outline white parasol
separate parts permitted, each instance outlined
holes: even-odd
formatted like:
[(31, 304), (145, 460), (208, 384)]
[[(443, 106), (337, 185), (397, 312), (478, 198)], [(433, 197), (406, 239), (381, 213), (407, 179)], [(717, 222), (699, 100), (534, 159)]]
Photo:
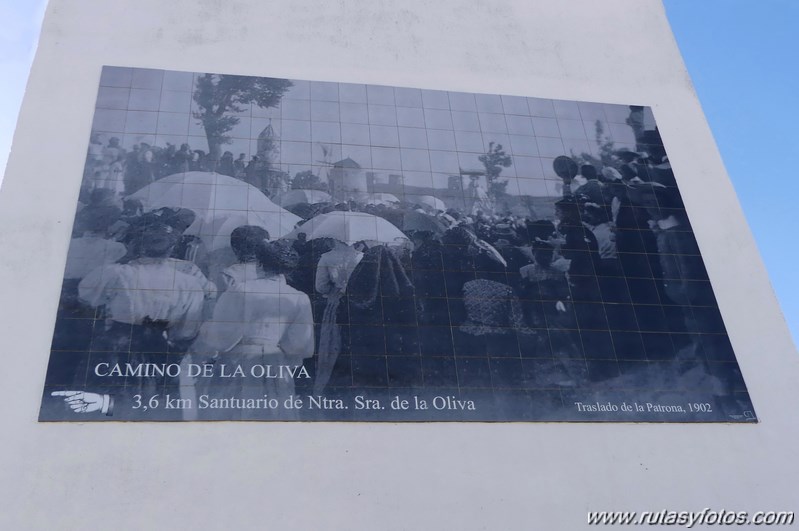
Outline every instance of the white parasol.
[(198, 236), (204, 241), (209, 251), (222, 248), (229, 245), (229, 239), (231, 231), (240, 225), (257, 225), (268, 231), (272, 239), (283, 236), (290, 232), (301, 218), (275, 204), (258, 189), (246, 183), (228, 176), (207, 172), (185, 172), (164, 177), (146, 186), (127, 198), (140, 200), (146, 211), (164, 207), (178, 207), (192, 210), (197, 217), (185, 233)]
[(376, 242), (390, 244), (404, 243), (408, 241), (407, 236), (395, 226), (388, 221), (380, 217), (365, 213), (348, 211), (334, 211), (313, 217), (284, 237), (291, 239), (296, 239), (299, 233), (305, 233), (308, 240), (323, 238), (333, 238), (350, 245), (360, 241)]
[(368, 204), (378, 205), (395, 206), (401, 202), (399, 198), (393, 194), (389, 193), (373, 193), (369, 194), (368, 198), (365, 202)]
[(430, 208), (434, 210), (439, 210), (443, 212), (447, 210), (446, 205), (443, 200), (431, 195), (421, 195), (423, 196), (414, 197), (413, 201), (417, 203)]
[(288, 207), (299, 204), (313, 204), (333, 201), (331, 197), (328, 193), (319, 190), (301, 189), (297, 189), (288, 191), (280, 196), (279, 202), (282, 207)]

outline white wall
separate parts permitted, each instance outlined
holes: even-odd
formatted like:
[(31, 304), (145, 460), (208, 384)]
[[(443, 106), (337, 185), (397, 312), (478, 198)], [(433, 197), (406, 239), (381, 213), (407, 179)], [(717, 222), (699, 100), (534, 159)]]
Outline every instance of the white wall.
[[(584, 524), (586, 510), (796, 509), (799, 425), (794, 416), (799, 363), (752, 238), (701, 111), (658, 0), (455, 0), (447, 1), (202, 0), (50, 1), (0, 198), (0, 331), (4, 361), (0, 375), (3, 408), (0, 529), (239, 529), (575, 529)], [(36, 421), (63, 270), (101, 68), (103, 64), (379, 84), (653, 106), (760, 423), (756, 424), (340, 424), (261, 423), (127, 424), (41, 424)]]

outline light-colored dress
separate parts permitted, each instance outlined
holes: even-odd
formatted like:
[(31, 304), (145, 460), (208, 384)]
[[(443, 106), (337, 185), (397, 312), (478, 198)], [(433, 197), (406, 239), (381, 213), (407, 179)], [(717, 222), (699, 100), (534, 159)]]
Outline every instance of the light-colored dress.
[(234, 264), (222, 270), (221, 277), (223, 280), (221, 288), (225, 290), (229, 290), (238, 285), (248, 281), (254, 280), (258, 278), (258, 265), (254, 262), (249, 262), (247, 263), (240, 263)]
[(201, 279), (183, 271), (187, 266), (179, 260), (167, 259), (143, 258), (126, 264), (112, 264), (98, 267), (84, 277), (78, 287), (78, 294), (81, 301), (93, 307), (105, 307), (107, 321), (141, 326), (147, 320), (167, 323), (169, 339), (179, 341), (193, 338), (199, 331), (205, 294), (205, 287)]
[(220, 373), (222, 363), (231, 373), (239, 364), (245, 373), (243, 377), (219, 378), (199, 378), (181, 383), (192, 388), (182, 390), (183, 396), (207, 394), (214, 398), (264, 399), (264, 395), (280, 400), (281, 408), (266, 413), (261, 410), (240, 410), (236, 413), (224, 412), (222, 418), (272, 418), (289, 419), (297, 416), (291, 411), (282, 409), (284, 400), (295, 393), (294, 379), (285, 372), (282, 377), (254, 377), (252, 372), (255, 365), (272, 365), (272, 373), (279, 373), (279, 366), (299, 367), (304, 359), (312, 356), (314, 351), (314, 335), (312, 309), (308, 296), (289, 286), (282, 275), (272, 275), (238, 283), (226, 291), (219, 297), (211, 319), (203, 324), (199, 336), (190, 349), (191, 363), (216, 365), (216, 374)]
[(350, 277), (357, 266), (363, 258), (363, 253), (340, 243), (336, 248), (322, 255), (317, 266), (315, 282), (315, 290), (324, 296), (327, 301), (323, 315), (321, 324), (316, 373), (314, 384), (314, 394), (321, 394), (329, 380), (341, 349), (341, 336), (339, 327), (336, 321), (340, 301), (344, 294)]

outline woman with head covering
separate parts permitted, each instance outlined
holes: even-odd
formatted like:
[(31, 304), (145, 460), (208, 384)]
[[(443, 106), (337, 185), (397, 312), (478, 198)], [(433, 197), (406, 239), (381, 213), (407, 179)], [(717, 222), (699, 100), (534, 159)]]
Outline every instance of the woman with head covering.
[(465, 317), (462, 299), (463, 287), (466, 282), (479, 278), (490, 280), (507, 282), (506, 262), (496, 249), (476, 236), (473, 232), (462, 226), (457, 226), (448, 230), (442, 237), (443, 257), (447, 295), (450, 305), (450, 319), (453, 326), (461, 325)]
[(533, 243), (534, 262), (520, 269), (522, 279), (521, 302), (526, 324), (535, 336), (519, 344), (524, 355), (541, 359), (538, 383), (546, 385), (576, 385), (586, 377), (585, 363), (582, 354), (569, 282), (565, 271), (554, 263), (554, 247), (551, 243), (539, 240)]
[(416, 292), (416, 297), (420, 323), (426, 326), (430, 325), (449, 326), (449, 319), (446, 296), (443, 257), (443, 248), (440, 241), (430, 231), (416, 231), (413, 235), (414, 249), (411, 259), (411, 273)]
[(449, 308), (449, 317), (451, 326), (458, 326), (465, 320), (466, 316), (462, 298), (464, 283), (475, 279), (475, 261), (478, 250), (474, 242), (476, 238), (472, 232), (462, 226), (456, 226), (446, 231), (442, 238), (442, 255), (446, 295)]
[(354, 358), (337, 363), (337, 370), (345, 370), (347, 364), (352, 360), (352, 373), (356, 385), (387, 385), (387, 354), (412, 354), (417, 352), (418, 344), (414, 338), (416, 331), (416, 311), (413, 297), (415, 288), (397, 257), (385, 246), (379, 245), (366, 250), (360, 262), (351, 275), (347, 287), (347, 309), (349, 313), (349, 354)]
[[(414, 288), (419, 327), (419, 335), (420, 353), (427, 357), (435, 357), (435, 360), (424, 360), (428, 367), (432, 364), (449, 364), (454, 372), (454, 362), (451, 358), (453, 352), (452, 335), (450, 328), (449, 302), (447, 298), (447, 281), (451, 272), (445, 271), (444, 260), (444, 247), (439, 239), (430, 231), (416, 231), (413, 235), (414, 249), (411, 259), (411, 272)], [(450, 358), (448, 362), (442, 358), (446, 356)]]
[[(246, 376), (239, 378), (201, 378), (185, 382), (186, 388), (181, 392), (190, 399), (205, 395), (209, 398), (236, 398), (243, 401), (263, 399), (265, 395), (278, 399), (281, 405), (284, 400), (295, 393), (295, 378), (310, 379), (310, 375), (302, 365), (304, 359), (311, 357), (314, 351), (314, 327), (310, 301), (307, 295), (286, 284), (285, 275), (297, 266), (297, 255), (289, 242), (281, 240), (274, 242), (263, 241), (257, 252), (258, 277), (234, 285), (219, 298), (211, 319), (203, 324), (199, 336), (190, 349), (192, 363), (214, 365), (218, 375), (219, 366), (233, 367), (240, 366)], [(259, 418), (291, 419), (296, 417), (295, 411), (281, 408), (277, 410), (242, 408), (234, 410), (244, 419)], [(222, 410), (222, 419), (231, 420), (230, 410)], [(214, 410), (208, 409), (202, 418), (214, 418)], [(197, 415), (197, 410), (184, 410), (190, 415)]]
[[(113, 362), (137, 364), (165, 363), (168, 355), (181, 354), (198, 332), (202, 316), (205, 294), (202, 274), (195, 276), (184, 270), (182, 262), (169, 257), (181, 233), (157, 217), (146, 217), (137, 228), (139, 257), (124, 264), (118, 263), (98, 267), (82, 279), (78, 287), (80, 301), (98, 310), (104, 321), (101, 332), (97, 332), (100, 326), (96, 325), (93, 350), (111, 352)], [(130, 384), (131, 389), (142, 393), (155, 392), (158, 384), (155, 378), (142, 377)], [(175, 384), (170, 379), (166, 384)]]
[(484, 279), (476, 279), (466, 283), (463, 288), (463, 296), (466, 315), (466, 319), (463, 324), (452, 329), (454, 348), (454, 359), (458, 377), (457, 383), (460, 388), (515, 387), (522, 382), (521, 345), (530, 341), (529, 331), (524, 325), (519, 301), (511, 287), (502, 283)]
[[(660, 285), (666, 298), (662, 300), (664, 304), (672, 303), (677, 305), (683, 317), (683, 323), (671, 321), (670, 326), (679, 327), (681, 323), (688, 334), (673, 334), (673, 340), (677, 358), (686, 368), (694, 364), (704, 364), (697, 334), (720, 330), (714, 322), (714, 316), (703, 309), (692, 309), (688, 307), (711, 307), (716, 305), (715, 297), (706, 283), (707, 273), (699, 256), (700, 252), (688, 219), (676, 190), (654, 183), (646, 190), (638, 190), (634, 195), (637, 202), (645, 208), (650, 217), (649, 225), (657, 245), (657, 255), (663, 276)], [(662, 325), (657, 317), (642, 316), (637, 320), (642, 331), (658, 330)]]
[[(152, 247), (156, 243), (149, 240), (148, 232), (152, 226), (164, 225), (169, 228), (176, 241), (171, 244), (166, 261), (177, 270), (195, 277), (202, 285), (206, 299), (212, 299), (216, 297), (217, 291), (216, 283), (210, 281), (203, 271), (195, 262), (183, 259), (186, 254), (185, 248), (186, 236), (182, 234), (193, 222), (196, 216), (191, 209), (163, 207), (146, 213), (135, 219), (131, 219), (124, 236), (123, 241), (127, 249), (127, 255), (119, 261), (123, 263), (131, 263), (148, 255), (144, 247)], [(196, 256), (202, 256), (202, 253), (196, 252)]]
[(597, 239), (590, 229), (583, 224), (580, 212), (580, 204), (572, 198), (567, 198), (559, 201), (555, 204), (557, 217), (559, 221), (557, 229), (562, 238), (561, 255), (570, 261), (568, 273), (574, 300), (587, 301), (599, 301), (600, 297), (595, 273), (600, 269), (601, 261)]
[[(518, 331), (526, 330), (523, 321), (521, 307), (517, 298), (510, 286), (497, 282), (482, 279), (466, 282), (463, 288), (467, 319), (460, 327), (461, 331), (475, 337), (512, 334)], [(511, 351), (519, 349), (513, 340), (514, 347)]]
[(520, 268), (521, 286), (520, 291), (526, 324), (531, 328), (542, 330), (552, 326), (563, 328), (576, 328), (574, 319), (568, 320), (565, 306), (570, 303), (571, 294), (566, 274), (564, 270), (557, 268), (554, 264), (554, 247), (551, 243), (543, 241), (536, 241), (533, 245), (533, 263)]

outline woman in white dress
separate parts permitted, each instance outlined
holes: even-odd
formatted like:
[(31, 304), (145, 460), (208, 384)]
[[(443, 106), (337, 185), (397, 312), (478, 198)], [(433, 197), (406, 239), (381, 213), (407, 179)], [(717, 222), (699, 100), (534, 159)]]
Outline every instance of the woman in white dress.
[[(314, 354), (314, 331), (311, 304), (307, 295), (289, 286), (283, 276), (297, 266), (297, 255), (287, 241), (264, 242), (258, 253), (259, 270), (257, 277), (234, 285), (220, 296), (210, 320), (203, 324), (198, 338), (190, 349), (191, 364), (213, 365), (213, 376), (184, 381), (183, 395), (198, 405), (216, 399), (239, 399), (229, 401), (230, 409), (185, 409), (183, 418), (198, 418), (205, 419), (277, 419), (288, 420), (296, 418), (296, 410), (283, 408), (285, 401), (295, 393), (295, 378), (311, 378), (301, 363)], [(280, 403), (276, 409), (264, 408), (261, 400), (274, 398)], [(240, 366), (242, 376), (235, 375)]]

